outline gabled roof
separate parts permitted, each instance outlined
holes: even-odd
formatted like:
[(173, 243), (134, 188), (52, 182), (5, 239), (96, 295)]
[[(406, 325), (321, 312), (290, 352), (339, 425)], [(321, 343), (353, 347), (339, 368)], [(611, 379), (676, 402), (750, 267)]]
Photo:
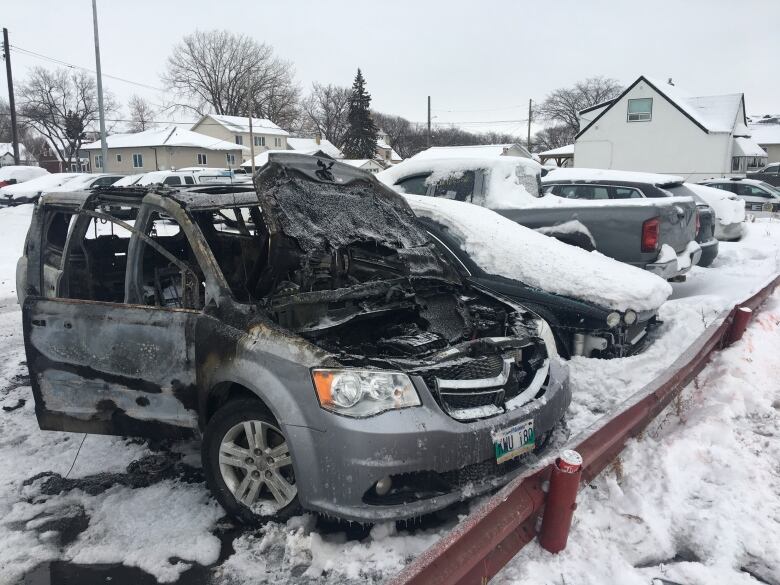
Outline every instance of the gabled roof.
[(301, 138), (291, 137), (287, 139), (288, 149), (297, 151), (306, 154), (312, 154), (317, 151), (321, 151), (333, 158), (343, 158), (343, 152), (327, 139), (321, 139), (319, 143), (314, 138)]
[(377, 148), (386, 149), (390, 150), (390, 160), (399, 162), (403, 160), (397, 152), (391, 147), (389, 143), (382, 139), (377, 139)]
[[(215, 151), (233, 151), (237, 150), (248, 151), (248, 148), (176, 126), (168, 126), (161, 128), (155, 128), (136, 133), (116, 134), (107, 137), (107, 144), (108, 148), (158, 147), (162, 146), (175, 147), (189, 147)], [(83, 150), (96, 150), (101, 148), (101, 141), (96, 141), (82, 146)]]
[[(207, 118), (211, 118), (214, 122), (224, 127), (231, 132), (242, 134), (249, 132), (249, 117), (243, 117), (213, 114), (209, 114), (204, 116), (196, 123), (192, 127), (192, 129), (203, 123), (209, 124)], [(252, 117), (252, 129), (254, 133), (269, 135), (289, 136), (289, 133), (281, 128), (270, 120), (257, 118)]]
[[(13, 155), (13, 143), (0, 143), (0, 156), (7, 154)], [(26, 147), (22, 143), (18, 143), (19, 155), (20, 159), (26, 160), (29, 159), (35, 158), (28, 154)]]
[(540, 157), (570, 156), (574, 156), (574, 144), (570, 144), (564, 146), (542, 152), (538, 153)]
[[(578, 138), (585, 132), (639, 83), (643, 81), (706, 133), (731, 133), (736, 122), (746, 123), (746, 119), (736, 120), (741, 105), (744, 109), (744, 94), (733, 94), (709, 96), (692, 96), (680, 88), (641, 75), (637, 80), (625, 89), (618, 97), (613, 100), (575, 136)], [(579, 112), (581, 114), (605, 105), (601, 104)]]

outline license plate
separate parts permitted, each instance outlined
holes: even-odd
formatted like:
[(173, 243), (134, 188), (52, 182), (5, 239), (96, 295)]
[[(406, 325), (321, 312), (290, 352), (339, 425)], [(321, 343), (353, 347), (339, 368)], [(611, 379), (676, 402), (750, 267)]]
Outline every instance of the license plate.
[(496, 460), (499, 464), (517, 457), (534, 449), (535, 443), (534, 421), (531, 419), (519, 423), (509, 428), (493, 431), (491, 434), (494, 445)]

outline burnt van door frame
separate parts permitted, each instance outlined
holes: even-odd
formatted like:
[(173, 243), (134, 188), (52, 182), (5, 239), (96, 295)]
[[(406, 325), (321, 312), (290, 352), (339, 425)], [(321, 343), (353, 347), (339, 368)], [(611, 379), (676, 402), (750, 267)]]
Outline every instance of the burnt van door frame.
[[(196, 320), (202, 315), (199, 310), (88, 300), (31, 296), (24, 301), (23, 316), (25, 346), (39, 425), (42, 429), (144, 437), (179, 436), (197, 427), (197, 398), (193, 335)], [(61, 266), (65, 271), (72, 247), (79, 244), (89, 226), (85, 213), (71, 226)], [(127, 279), (132, 262), (128, 252)], [(86, 213), (95, 213), (87, 207)]]

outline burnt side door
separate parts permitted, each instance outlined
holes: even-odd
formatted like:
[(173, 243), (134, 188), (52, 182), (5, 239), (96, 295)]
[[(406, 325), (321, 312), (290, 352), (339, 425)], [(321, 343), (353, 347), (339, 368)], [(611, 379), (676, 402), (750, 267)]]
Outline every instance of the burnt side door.
[[(185, 233), (168, 215), (165, 219), (142, 206), (135, 220), (123, 221), (85, 203), (71, 223), (61, 261), (62, 275), (55, 290), (44, 296), (28, 296), (22, 309), (26, 352), (39, 425), (42, 429), (149, 437), (178, 435), (197, 426), (193, 333), (202, 306), (197, 294), (186, 295), (181, 288), (182, 274), (195, 264)], [(133, 272), (144, 295), (126, 303), (127, 275)], [(193, 284), (198, 278), (191, 274), (183, 278)], [(137, 263), (131, 257), (133, 253), (142, 255)], [(138, 274), (135, 265), (147, 267)]]

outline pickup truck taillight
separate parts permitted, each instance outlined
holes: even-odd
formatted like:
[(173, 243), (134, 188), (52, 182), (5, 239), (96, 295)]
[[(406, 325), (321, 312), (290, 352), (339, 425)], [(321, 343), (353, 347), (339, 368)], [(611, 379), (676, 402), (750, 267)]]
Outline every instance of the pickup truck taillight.
[(644, 221), (642, 228), (641, 251), (644, 252), (652, 252), (657, 251), (659, 242), (660, 223), (658, 217)]

